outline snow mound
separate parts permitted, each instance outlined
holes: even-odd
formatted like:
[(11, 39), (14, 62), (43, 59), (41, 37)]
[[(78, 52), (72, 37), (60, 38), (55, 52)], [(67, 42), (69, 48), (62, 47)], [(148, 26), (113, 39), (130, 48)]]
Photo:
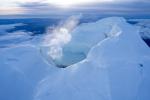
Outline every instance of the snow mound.
[[(150, 70), (150, 50), (148, 46), (144, 42), (141, 38), (139, 34), (139, 28), (126, 23), (125, 19), (121, 18), (114, 17), (110, 18), (103, 19), (94, 23), (83, 24), (76, 28), (72, 33), (72, 38), (71, 42), (66, 45), (63, 49), (65, 53), (65, 51), (77, 54), (80, 53), (87, 55), (87, 58), (86, 58), (80, 62), (70, 66), (64, 69), (61, 69), (43, 79), (39, 84), (36, 91), (35, 95), (34, 100), (51, 100), (49, 99), (56, 100), (150, 100), (150, 80), (149, 76)], [(65, 58), (67, 62), (68, 59), (74, 59), (69, 56)], [(64, 61), (58, 63), (64, 64)], [(80, 59), (79, 55), (76, 59)]]

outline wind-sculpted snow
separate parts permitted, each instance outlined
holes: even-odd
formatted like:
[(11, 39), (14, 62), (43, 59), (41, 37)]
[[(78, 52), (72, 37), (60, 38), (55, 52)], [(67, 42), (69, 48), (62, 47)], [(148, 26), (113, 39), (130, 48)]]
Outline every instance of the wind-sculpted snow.
[[(150, 70), (150, 51), (149, 47), (145, 44), (138, 33), (139, 29), (138, 28), (127, 23), (125, 21), (123, 18), (106, 18), (94, 23), (84, 24), (80, 25), (73, 31), (72, 35), (72, 39), (70, 43), (66, 47), (66, 49), (76, 52), (80, 52), (87, 53), (87, 58), (80, 62), (70, 66), (64, 69), (61, 69), (57, 72), (47, 77), (38, 84), (37, 88), (37, 92), (35, 95), (34, 100), (51, 100), (49, 99), (56, 100), (149, 100), (150, 98), (150, 84), (149, 86), (150, 80), (149, 76)], [(115, 35), (110, 35), (113, 33)], [(115, 25), (115, 30), (114, 28)]]

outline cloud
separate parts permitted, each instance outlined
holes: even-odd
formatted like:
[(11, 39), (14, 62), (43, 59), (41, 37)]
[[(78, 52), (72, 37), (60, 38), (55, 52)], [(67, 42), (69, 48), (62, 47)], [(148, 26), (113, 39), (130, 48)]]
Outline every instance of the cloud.
[[(8, 12), (10, 12), (9, 15), (16, 14), (20, 14), (37, 17), (40, 16), (44, 17), (45, 16), (51, 17), (52, 16), (60, 16), (60, 17), (65, 15), (66, 16), (82, 13), (85, 14), (93, 14), (95, 13), (100, 14), (98, 13), (105, 14), (113, 14), (111, 15), (116, 16), (119, 14), (133, 14), (144, 15), (142, 14), (150, 15), (150, 1), (148, 0), (115, 0), (111, 0), (111, 2), (95, 3), (94, 2), (89, 4), (82, 4), (74, 6), (71, 6), (67, 8), (63, 8), (59, 6), (54, 5), (49, 2), (46, 1), (48, 0), (41, 1), (43, 0), (36, 0), (32, 1), (27, 0), (27, 2), (16, 3), (18, 7), (14, 9), (15, 8), (9, 7), (2, 9), (0, 7), (0, 11), (1, 11), (0, 15), (4, 15), (4, 14), (8, 15)], [(96, 0), (98, 1), (100, 0)]]
[(63, 55), (62, 50), (63, 46), (69, 43), (72, 37), (70, 33), (70, 31), (72, 31), (77, 25), (79, 21), (80, 15), (78, 16), (73, 16), (69, 18), (62, 24), (61, 24), (55, 28), (51, 31), (51, 29), (49, 30), (48, 28), (44, 41), (44, 45), (48, 47), (49, 48), (48, 53), (49, 56), (54, 60), (60, 59)]
[(21, 7), (30, 8), (42, 7), (46, 7), (50, 5), (46, 3), (36, 2), (30, 2), (28, 3), (19, 3), (20, 8)]

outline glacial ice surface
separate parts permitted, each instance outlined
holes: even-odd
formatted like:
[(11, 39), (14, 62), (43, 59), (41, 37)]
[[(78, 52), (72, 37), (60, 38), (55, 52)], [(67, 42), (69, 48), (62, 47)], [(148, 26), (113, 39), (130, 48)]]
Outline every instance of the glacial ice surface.
[[(56, 67), (52, 59), (45, 53), (48, 49), (43, 49), (44, 46), (32, 44), (33, 41), (29, 42), (25, 45), (25, 44), (12, 47), (8, 48), (4, 48), (0, 49), (0, 100), (150, 100), (150, 76), (150, 49), (146, 44), (141, 38), (139, 34), (139, 27), (128, 24), (124, 18), (116, 17), (111, 17), (100, 20), (96, 22), (89, 23), (85, 23), (78, 26), (71, 32), (71, 41), (63, 46), (63, 55), (61, 59), (56, 59), (56, 63), (63, 65), (69, 65), (65, 68), (60, 68)], [(35, 39), (37, 42), (42, 39)]]

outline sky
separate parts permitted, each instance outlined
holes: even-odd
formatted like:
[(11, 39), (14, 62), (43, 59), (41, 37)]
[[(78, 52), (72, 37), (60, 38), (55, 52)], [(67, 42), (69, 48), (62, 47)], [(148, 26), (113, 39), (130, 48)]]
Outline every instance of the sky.
[(150, 0), (0, 0), (0, 16), (7, 15), (23, 15), (30, 16), (34, 15), (39, 16), (46, 16), (53, 15), (70, 14), (85, 13), (83, 14), (89, 13), (93, 14), (98, 13), (102, 14), (123, 15), (127, 15), (125, 14), (132, 15), (138, 15), (149, 16), (150, 14)]

